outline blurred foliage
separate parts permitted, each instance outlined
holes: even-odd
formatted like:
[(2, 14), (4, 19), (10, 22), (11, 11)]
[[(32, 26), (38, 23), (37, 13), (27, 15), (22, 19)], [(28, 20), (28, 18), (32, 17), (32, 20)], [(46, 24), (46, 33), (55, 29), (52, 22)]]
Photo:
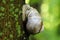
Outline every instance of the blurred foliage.
[(15, 1), (17, 0), (0, 0), (0, 40), (16, 40), (19, 36), (20, 38), (20, 25), (18, 20), (20, 19), (18, 19), (20, 12), (21, 14), (20, 5), (20, 0)]
[[(29, 4), (34, 7), (41, 13), (44, 24), (44, 28), (45, 27), (43, 32), (39, 33), (35, 35), (30, 35), (29, 39), (32, 40), (60, 40), (60, 0), (25, 0), (25, 3), (28, 4)], [(21, 0), (0, 0), (0, 40), (17, 40), (18, 36), (19, 38), (21, 34), (21, 27), (20, 23), (22, 22), (18, 21), (19, 20), (21, 19), (19, 18), (21, 13), (21, 7), (20, 6), (22, 5), (20, 1)]]

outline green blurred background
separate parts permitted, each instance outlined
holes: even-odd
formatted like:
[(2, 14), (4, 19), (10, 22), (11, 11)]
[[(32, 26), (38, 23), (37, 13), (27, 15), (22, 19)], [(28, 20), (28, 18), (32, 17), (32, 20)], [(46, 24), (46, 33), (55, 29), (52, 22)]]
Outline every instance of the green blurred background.
[(44, 31), (35, 35), (30, 35), (29, 40), (60, 40), (60, 0), (24, 0), (26, 1), (22, 0), (0, 0), (0, 40), (21, 40), (18, 38), (22, 35), (21, 30), (21, 24), (20, 24), (22, 20), (19, 20), (22, 18), (19, 16), (23, 16), (19, 14), (23, 13), (22, 12), (21, 8), (22, 10), (22, 6), (24, 3), (25, 1), (25, 3), (30, 5), (38, 10), (42, 16), (43, 21), (44, 25)]

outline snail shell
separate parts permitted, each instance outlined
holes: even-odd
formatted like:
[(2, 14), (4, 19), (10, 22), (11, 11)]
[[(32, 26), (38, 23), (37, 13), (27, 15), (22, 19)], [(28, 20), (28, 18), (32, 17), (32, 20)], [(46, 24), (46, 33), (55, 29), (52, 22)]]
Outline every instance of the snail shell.
[(41, 17), (39, 13), (35, 8), (31, 7), (30, 6), (26, 4), (27, 5), (23, 5), (23, 10), (22, 8), (23, 16), (22, 15), (23, 19), (22, 17), (23, 21), (25, 21), (27, 17), (27, 21), (26, 28), (29, 33), (33, 33), (34, 34), (39, 32), (43, 30), (44, 29), (43, 24)]

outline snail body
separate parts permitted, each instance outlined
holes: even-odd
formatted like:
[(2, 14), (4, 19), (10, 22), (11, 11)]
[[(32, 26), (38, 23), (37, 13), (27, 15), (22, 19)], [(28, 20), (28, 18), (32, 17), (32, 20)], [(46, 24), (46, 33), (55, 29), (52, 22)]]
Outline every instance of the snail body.
[(29, 33), (33, 33), (34, 34), (40, 32), (43, 28), (43, 23), (41, 17), (39, 13), (35, 8), (31, 7), (28, 5), (23, 5), (23, 10), (22, 8), (23, 12), (22, 10), (23, 14), (23, 17), (22, 15), (23, 22), (24, 20), (25, 22), (27, 17), (26, 29)]

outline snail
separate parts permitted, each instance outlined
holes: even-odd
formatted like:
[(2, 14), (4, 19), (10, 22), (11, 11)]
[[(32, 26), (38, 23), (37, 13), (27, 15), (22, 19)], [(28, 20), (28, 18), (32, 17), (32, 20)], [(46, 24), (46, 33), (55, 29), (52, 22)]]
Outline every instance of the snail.
[(39, 33), (41, 30), (42, 32), (44, 28), (43, 23), (41, 16), (38, 11), (34, 8), (27, 4), (25, 4), (24, 6), (23, 4), (22, 11), (22, 19), (25, 24), (25, 28), (24, 26), (25, 32), (28, 32), (34, 34)]

